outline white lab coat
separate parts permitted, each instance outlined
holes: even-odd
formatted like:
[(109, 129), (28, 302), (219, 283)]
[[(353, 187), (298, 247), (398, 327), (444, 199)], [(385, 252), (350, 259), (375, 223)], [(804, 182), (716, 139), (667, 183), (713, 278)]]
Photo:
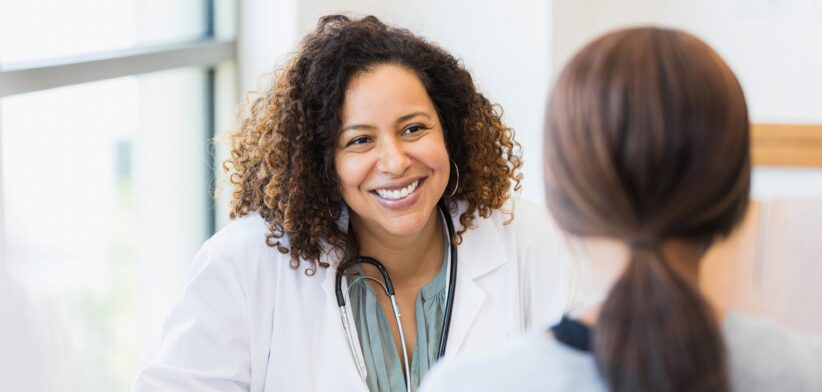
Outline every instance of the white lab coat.
[[(341, 321), (341, 313), (335, 298), (335, 268), (319, 269), (314, 276), (306, 276), (303, 269), (289, 269), (289, 257), (264, 244), (267, 224), (259, 215), (253, 214), (234, 221), (205, 243), (196, 258), (190, 280), (181, 298), (170, 313), (154, 350), (149, 353), (133, 385), (135, 391), (368, 391), (365, 382), (360, 378)], [(495, 211), (490, 218), (476, 218), (476, 227), (467, 231), (458, 250), (458, 273), (452, 319), (445, 358), (490, 349), (533, 326), (542, 328), (559, 320), (571, 300), (574, 269), (559, 233), (545, 208), (520, 200), (511, 200), (506, 206), (515, 210), (512, 224), (504, 225), (507, 216)], [(458, 230), (460, 226), (456, 213), (453, 218)]]

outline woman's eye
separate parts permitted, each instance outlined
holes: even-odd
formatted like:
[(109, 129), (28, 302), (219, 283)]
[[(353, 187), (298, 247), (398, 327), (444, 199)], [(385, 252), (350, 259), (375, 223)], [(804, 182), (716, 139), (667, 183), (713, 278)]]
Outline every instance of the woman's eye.
[(425, 129), (427, 129), (421, 125), (413, 125), (408, 127), (404, 129), (404, 134), (412, 134), (417, 133)]
[(364, 136), (360, 136), (352, 139), (348, 142), (347, 146), (363, 144), (368, 142), (370, 141), (370, 137)]

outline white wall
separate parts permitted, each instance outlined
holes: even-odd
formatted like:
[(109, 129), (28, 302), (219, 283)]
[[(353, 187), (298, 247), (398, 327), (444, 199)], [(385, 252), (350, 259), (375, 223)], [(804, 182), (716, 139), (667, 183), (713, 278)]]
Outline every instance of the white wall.
[(244, 101), (247, 91), (259, 91), (260, 87), (265, 85), (267, 73), (272, 72), (275, 64), (281, 63), (282, 59), (293, 46), (298, 38), (297, 33), (297, 0), (238, 0), (238, 22), (236, 27), (237, 39), (237, 57), (240, 99)]
[(662, 25), (685, 29), (699, 36), (713, 46), (726, 60), (736, 72), (746, 92), (754, 122), (822, 123), (822, 103), (819, 93), (822, 83), (822, 52), (819, 45), (822, 40), (822, 0), (693, 0), (688, 2), (671, 0), (559, 0), (554, 2), (555, 72), (566, 61), (571, 51), (578, 49), (583, 43), (606, 31), (621, 27), (640, 24)]

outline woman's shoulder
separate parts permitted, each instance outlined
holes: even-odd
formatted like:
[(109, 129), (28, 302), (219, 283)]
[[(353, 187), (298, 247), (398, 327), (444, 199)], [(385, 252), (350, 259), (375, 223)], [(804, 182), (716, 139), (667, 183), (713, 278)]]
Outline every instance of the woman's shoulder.
[(435, 367), (427, 377), (421, 390), (429, 392), (457, 390), (490, 391), (506, 390), (533, 391), (553, 390), (558, 391), (598, 391), (603, 390), (597, 377), (595, 365), (592, 357), (581, 352), (565, 347), (547, 336), (543, 330), (532, 330), (498, 349), (478, 355), (456, 358)]
[[(269, 232), (268, 223), (256, 212), (252, 212), (244, 216), (240, 217), (233, 220), (214, 234), (211, 238), (206, 241), (206, 245), (216, 250), (226, 251), (230, 253), (251, 249), (273, 248), (267, 245), (266, 240), (266, 236)], [(287, 236), (283, 239), (287, 242)]]
[[(529, 230), (530, 233), (536, 235), (557, 234), (559, 232), (554, 220), (546, 206), (524, 199), (513, 198), (508, 201), (510, 205), (509, 209), (513, 211), (513, 219), (512, 224), (519, 228)], [(541, 232), (536, 230), (543, 230)]]
[[(569, 240), (558, 228), (546, 207), (522, 199), (511, 198), (502, 209), (487, 219), (479, 219), (479, 228), (470, 241), (471, 231), (466, 233), (466, 245), (475, 246), (485, 255), (494, 255), (492, 248), (500, 248), (509, 267), (501, 270), (515, 275), (520, 286), (525, 327), (557, 322), (575, 297), (577, 270)], [(513, 216), (505, 211), (513, 212)]]
[[(222, 228), (204, 243), (200, 249), (191, 268), (191, 277), (208, 267), (225, 269), (233, 271), (240, 278), (247, 276), (253, 276), (263, 272), (272, 272), (282, 268), (289, 268), (290, 254), (279, 252), (276, 247), (269, 246), (266, 237), (270, 233), (267, 222), (255, 211), (244, 216), (235, 219)], [(285, 235), (280, 241), (281, 245), (288, 247), (288, 239)]]
[(503, 242), (508, 246), (512, 246), (518, 249), (533, 249), (537, 248), (548, 249), (551, 253), (558, 252), (557, 256), (567, 257), (568, 239), (556, 224), (548, 209), (544, 206), (525, 199), (510, 198), (501, 209), (496, 210), (488, 220), (480, 220), (480, 224), (494, 224), (503, 238)]
[(744, 315), (735, 311), (729, 311), (723, 325), (723, 334), (730, 359), (732, 380), (735, 390), (771, 390), (822, 391), (822, 338), (799, 334), (772, 320)]
[(477, 218), (478, 225), (493, 225), (511, 231), (536, 234), (541, 234), (534, 231), (545, 230), (555, 231), (556, 227), (548, 209), (544, 206), (529, 200), (512, 197), (505, 202), (501, 208), (493, 210), (489, 218)]

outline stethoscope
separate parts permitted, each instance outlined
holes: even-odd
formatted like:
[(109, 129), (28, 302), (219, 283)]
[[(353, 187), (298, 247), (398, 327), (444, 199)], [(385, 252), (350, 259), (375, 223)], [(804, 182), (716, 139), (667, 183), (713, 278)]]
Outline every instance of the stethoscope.
[[(436, 359), (439, 360), (445, 353), (450, 325), (457, 274), (457, 263), (458, 259), (456, 246), (452, 241), (454, 233), (454, 225), (450, 214), (445, 206), (440, 203), (439, 208), (447, 229), (447, 239), (450, 251), (447, 260), (449, 271), (449, 278), (446, 284), (446, 303), (438, 350)], [(399, 333), (401, 342), (406, 379), (406, 391), (411, 392), (411, 380), (410, 365), (408, 357), (408, 351), (400, 318), (400, 312), (396, 301), (392, 280), (382, 263), (373, 258), (360, 256), (354, 264), (365, 263), (376, 267), (383, 278), (383, 283), (373, 278), (363, 276), (352, 281), (350, 286), (360, 279), (370, 279), (376, 281), (384, 290), (390, 299), (392, 310)], [(366, 379), (365, 363), (357, 354), (357, 346), (348, 321), (348, 314), (342, 288), (342, 278), (345, 271), (336, 271), (335, 289), (338, 305), (341, 311), (342, 322), (352, 354), (357, 364), (357, 368), (361, 378)]]

